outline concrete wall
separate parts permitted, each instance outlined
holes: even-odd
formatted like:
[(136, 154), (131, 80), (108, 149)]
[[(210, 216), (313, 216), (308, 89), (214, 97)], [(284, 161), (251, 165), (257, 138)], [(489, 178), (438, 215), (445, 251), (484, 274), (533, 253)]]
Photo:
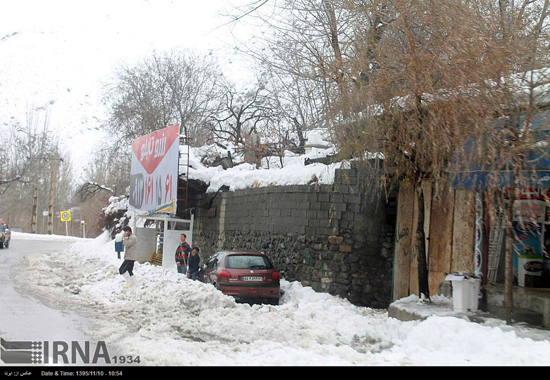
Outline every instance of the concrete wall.
[(193, 241), (191, 231), (187, 230), (166, 230), (163, 240), (163, 258), (162, 263), (163, 267), (177, 271), (175, 260), (175, 253), (178, 246), (180, 242), (180, 237), (183, 232), (186, 236), (186, 240), (192, 247)]
[(151, 260), (156, 248), (156, 230), (153, 228), (135, 228), (135, 234), (138, 240), (138, 249), (137, 253), (139, 262), (146, 262)]
[(220, 193), (209, 210), (197, 209), (195, 216), (194, 244), (200, 246), (203, 259), (221, 249), (246, 249), (264, 251), (279, 269), (283, 278), (289, 281), (298, 281), (319, 291), (341, 296), (357, 305), (385, 308), (391, 303), (392, 270), (396, 207), (396, 201), (391, 197), (387, 203), (385, 195), (368, 185), (368, 181), (355, 169), (346, 170), (337, 169), (334, 185), (310, 185), (255, 188), (232, 192)]
[[(523, 321), (535, 326), (543, 326), (550, 329), (550, 289), (544, 288), (532, 288), (513, 286), (513, 295), (514, 317), (516, 321)], [(487, 307), (488, 311), (505, 319), (506, 319), (505, 296), (505, 287), (500, 283), (495, 285), (487, 285), (485, 288), (487, 295)]]

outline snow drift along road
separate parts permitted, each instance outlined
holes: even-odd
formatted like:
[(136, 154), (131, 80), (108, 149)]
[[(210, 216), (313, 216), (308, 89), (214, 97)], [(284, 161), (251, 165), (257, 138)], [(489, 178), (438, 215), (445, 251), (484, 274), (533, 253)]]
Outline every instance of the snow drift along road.
[[(19, 280), (26, 279), (25, 288), (61, 308), (74, 310), (93, 321), (94, 331), (86, 332), (95, 339), (103, 340), (123, 355), (140, 356), (142, 365), (319, 365), (326, 366), (351, 365), (550, 365), (550, 340), (543, 334), (538, 341), (519, 337), (513, 329), (505, 326), (485, 326), (452, 317), (431, 317), (424, 321), (403, 322), (387, 316), (387, 311), (354, 306), (346, 300), (314, 291), (295, 282), (281, 281), (285, 293), (279, 306), (238, 304), (209, 285), (191, 281), (173, 271), (147, 264), (136, 265), (137, 286), (124, 289), (124, 280), (117, 271), (121, 261), (116, 258), (113, 242), (105, 235), (93, 240), (79, 240), (66, 251), (49, 255), (26, 256), (21, 266), (26, 269), (15, 274)], [(25, 239), (25, 234), (18, 234), (15, 238)]]

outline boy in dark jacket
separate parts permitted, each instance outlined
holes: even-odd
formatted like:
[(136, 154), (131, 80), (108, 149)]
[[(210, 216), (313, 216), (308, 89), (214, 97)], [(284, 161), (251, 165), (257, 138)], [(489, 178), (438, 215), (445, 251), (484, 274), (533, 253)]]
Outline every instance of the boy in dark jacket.
[(194, 247), (188, 261), (189, 265), (189, 273), (188, 277), (192, 279), (192, 280), (196, 280), (198, 276), (198, 274), (200, 267), (200, 262), (199, 249), (198, 247)]

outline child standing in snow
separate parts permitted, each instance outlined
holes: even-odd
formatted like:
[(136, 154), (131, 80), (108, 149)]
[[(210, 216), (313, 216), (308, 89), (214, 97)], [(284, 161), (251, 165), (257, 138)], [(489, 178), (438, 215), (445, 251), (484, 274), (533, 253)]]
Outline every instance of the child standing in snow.
[(132, 233), (132, 229), (128, 226), (123, 228), (124, 234), (123, 243), (125, 250), (124, 261), (119, 269), (119, 273), (124, 276), (127, 282), (127, 287), (133, 286), (135, 282), (133, 272), (134, 263), (137, 259), (137, 237)]

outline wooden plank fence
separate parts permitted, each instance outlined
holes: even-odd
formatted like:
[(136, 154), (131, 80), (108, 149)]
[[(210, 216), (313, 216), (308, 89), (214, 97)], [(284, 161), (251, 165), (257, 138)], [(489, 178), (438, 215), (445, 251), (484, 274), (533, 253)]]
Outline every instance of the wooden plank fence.
[[(424, 192), (425, 230), (429, 275), (430, 295), (436, 295), (440, 284), (447, 274), (457, 272), (473, 273), (474, 267), (475, 203), (475, 195), (472, 191), (450, 189), (437, 197), (432, 196), (432, 186), (430, 182), (426, 182), (422, 186)], [(396, 300), (412, 294), (418, 294), (418, 278), (417, 253), (415, 249), (415, 233), (419, 207), (415, 190), (411, 185), (404, 185), (399, 188), (396, 228), (393, 286), (393, 299)]]

